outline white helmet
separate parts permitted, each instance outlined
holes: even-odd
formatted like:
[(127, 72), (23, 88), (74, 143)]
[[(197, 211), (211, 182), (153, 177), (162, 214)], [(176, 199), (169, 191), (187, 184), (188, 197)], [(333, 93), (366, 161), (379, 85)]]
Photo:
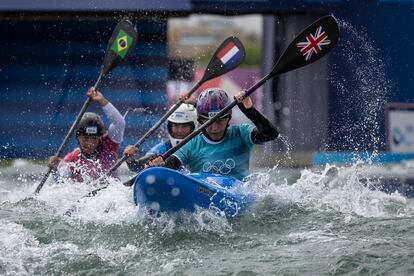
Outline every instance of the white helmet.
[(194, 106), (190, 104), (181, 104), (176, 110), (176, 111), (169, 116), (167, 120), (168, 120), (168, 133), (171, 144), (174, 146), (176, 145), (184, 139), (182, 138), (177, 138), (173, 137), (172, 132), (172, 123), (181, 124), (191, 124), (191, 132), (195, 129), (195, 125), (197, 121), (197, 114), (196, 110)]

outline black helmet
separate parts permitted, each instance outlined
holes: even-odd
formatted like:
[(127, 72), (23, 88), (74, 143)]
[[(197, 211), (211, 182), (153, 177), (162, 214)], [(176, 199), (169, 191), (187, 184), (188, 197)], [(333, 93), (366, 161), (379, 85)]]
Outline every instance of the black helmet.
[(102, 120), (100, 116), (95, 113), (91, 112), (86, 112), (82, 117), (78, 125), (76, 132), (76, 136), (80, 135), (93, 136), (102, 136), (104, 133), (104, 125)]

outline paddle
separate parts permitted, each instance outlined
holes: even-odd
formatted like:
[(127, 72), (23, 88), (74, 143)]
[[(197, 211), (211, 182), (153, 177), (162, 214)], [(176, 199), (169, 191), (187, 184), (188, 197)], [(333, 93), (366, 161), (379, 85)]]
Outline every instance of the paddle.
[[(162, 155), (163, 161), (167, 158), (208, 127), (225, 114), (236, 105), (251, 94), (269, 79), (279, 74), (287, 72), (307, 65), (316, 61), (324, 56), (334, 47), (338, 40), (339, 36), (339, 30), (335, 18), (331, 16), (324, 16), (309, 26), (294, 39), (276, 63), (272, 69), (272, 71), (251, 87), (245, 91), (243, 96), (235, 100), (185, 138), (180, 143), (173, 147)], [(129, 180), (123, 183), (126, 186), (132, 186), (138, 174)]]
[[(127, 20), (121, 20), (115, 28), (109, 40), (99, 77), (93, 87), (96, 89), (99, 85), (103, 77), (104, 77), (113, 69), (123, 62), (131, 52), (135, 46), (137, 41), (137, 32), (131, 22)], [(57, 151), (55, 155), (59, 157), (63, 152), (68, 143), (69, 138), (73, 133), (91, 101), (92, 100), (88, 97), (84, 103), (80, 111), (71, 127)], [(53, 168), (49, 168), (49, 169), (40, 182), (35, 191), (35, 194), (39, 193), (50, 174)]]
[[(232, 70), (241, 64), (245, 56), (245, 51), (244, 47), (237, 37), (229, 37), (222, 42), (222, 43), (216, 50), (207, 67), (202, 78), (194, 86), (186, 95), (189, 97), (205, 82), (214, 78), (222, 75)], [(158, 128), (181, 104), (185, 102), (185, 98), (182, 98), (170, 108), (167, 113), (162, 116), (157, 123), (148, 130), (134, 145), (137, 148), (142, 145), (146, 138), (147, 138), (158, 129)], [(120, 166), (129, 156), (124, 154), (109, 170), (106, 174), (108, 176)]]

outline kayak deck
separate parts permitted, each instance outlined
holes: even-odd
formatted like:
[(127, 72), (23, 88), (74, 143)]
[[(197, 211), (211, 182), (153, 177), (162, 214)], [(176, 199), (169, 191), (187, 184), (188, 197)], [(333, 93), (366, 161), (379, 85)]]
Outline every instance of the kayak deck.
[(234, 217), (245, 212), (254, 200), (254, 196), (241, 193), (239, 188), (243, 182), (231, 177), (215, 174), (200, 173), (185, 175), (177, 171), (161, 167), (154, 167), (145, 170), (138, 175), (134, 185), (134, 201), (136, 205), (143, 205), (149, 208), (151, 212), (172, 212), (185, 211), (194, 212), (196, 206), (217, 211), (219, 213), (228, 217)]

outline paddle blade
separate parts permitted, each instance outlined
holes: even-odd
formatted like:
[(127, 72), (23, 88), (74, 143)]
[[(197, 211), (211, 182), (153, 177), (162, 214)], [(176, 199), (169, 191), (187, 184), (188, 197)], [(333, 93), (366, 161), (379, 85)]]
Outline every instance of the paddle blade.
[(299, 34), (290, 44), (273, 68), (271, 74), (272, 76), (293, 70), (307, 65), (314, 62), (327, 54), (334, 47), (338, 40), (339, 36), (339, 29), (335, 18), (331, 16), (324, 16), (312, 24)]
[(224, 74), (232, 70), (238, 66), (243, 62), (245, 55), (245, 50), (243, 45), (238, 38), (234, 37), (228, 37), (216, 50), (205, 71), (204, 75), (200, 82), (201, 83), (216, 77)]
[(114, 30), (108, 43), (107, 49), (105, 55), (103, 63), (102, 73), (104, 77), (109, 71), (110, 71), (124, 61), (133, 50), (137, 42), (137, 32), (135, 28), (132, 23), (128, 20), (122, 19), (117, 25)]

